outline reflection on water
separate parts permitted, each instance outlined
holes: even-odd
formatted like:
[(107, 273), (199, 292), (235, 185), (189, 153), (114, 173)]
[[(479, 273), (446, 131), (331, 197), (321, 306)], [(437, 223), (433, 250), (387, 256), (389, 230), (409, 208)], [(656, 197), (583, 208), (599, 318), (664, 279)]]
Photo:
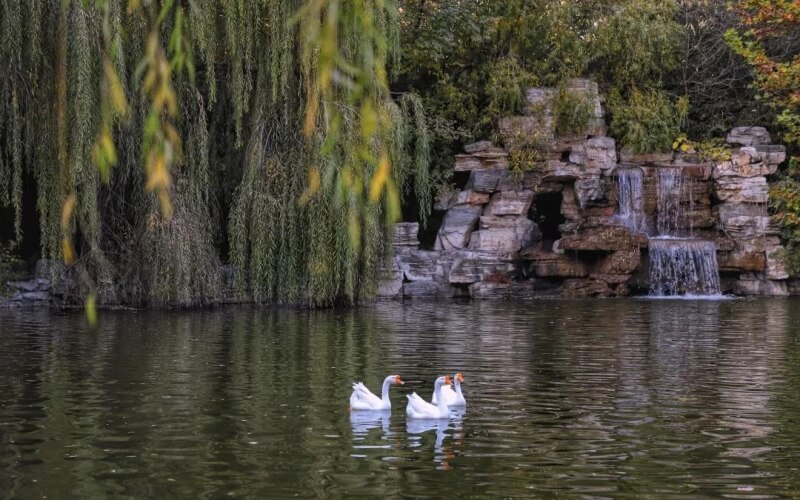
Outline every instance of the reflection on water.
[[(345, 496), (541, 496), (630, 497), (645, 493), (661, 496), (800, 496), (800, 302), (783, 300), (681, 301), (617, 301), (504, 303), (388, 303), (353, 311), (280, 311), (247, 307), (185, 313), (104, 312), (98, 330), (87, 330), (81, 315), (59, 315), (44, 311), (0, 311), (0, 497), (94, 497)], [(430, 394), (435, 376), (463, 371), (469, 411), (444, 420), (416, 421), (405, 419), (405, 393)], [(348, 412), (348, 399), (353, 379), (375, 388), (388, 373), (400, 373), (407, 385), (391, 390), (391, 412)]]

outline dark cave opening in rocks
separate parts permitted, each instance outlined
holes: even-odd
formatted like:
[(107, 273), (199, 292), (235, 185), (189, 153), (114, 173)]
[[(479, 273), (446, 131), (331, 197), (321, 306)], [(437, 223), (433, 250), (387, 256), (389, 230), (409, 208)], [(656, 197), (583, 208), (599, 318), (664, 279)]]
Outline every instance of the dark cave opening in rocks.
[(559, 227), (566, 220), (561, 213), (562, 196), (561, 192), (539, 193), (534, 200), (531, 212), (531, 218), (537, 223), (542, 235), (542, 246), (544, 250), (552, 250), (553, 243), (562, 237)]

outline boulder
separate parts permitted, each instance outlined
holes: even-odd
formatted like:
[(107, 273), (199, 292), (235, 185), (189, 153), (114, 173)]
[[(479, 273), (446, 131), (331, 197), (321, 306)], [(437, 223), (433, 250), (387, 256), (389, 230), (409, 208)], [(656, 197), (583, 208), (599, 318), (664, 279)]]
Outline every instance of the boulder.
[(565, 182), (574, 181), (582, 178), (587, 175), (591, 175), (596, 172), (588, 172), (587, 168), (577, 164), (568, 163), (558, 160), (548, 160), (542, 174), (542, 180), (545, 182)]
[(648, 237), (640, 233), (634, 233), (626, 228), (620, 227), (607, 227), (605, 228), (593, 228), (584, 230), (575, 235), (565, 236), (555, 243), (559, 251), (569, 250), (572, 251), (609, 251), (630, 250), (648, 246)]
[(725, 220), (721, 220), (721, 226), (728, 235), (735, 239), (740, 240), (760, 237), (764, 235), (769, 231), (771, 220), (769, 216), (728, 216)]
[(50, 299), (50, 294), (46, 291), (28, 291), (26, 292), (18, 292), (12, 296), (10, 300), (15, 303), (34, 305), (39, 304), (48, 303)]
[(498, 184), (511, 175), (508, 169), (503, 168), (501, 169), (487, 169), (473, 170), (470, 175), (470, 179), (467, 187), (477, 192), (484, 193), (493, 193), (498, 190)]
[(593, 137), (585, 141), (583, 148), (584, 148), (586, 157), (586, 166), (592, 168), (598, 168), (604, 172), (609, 171), (615, 167), (617, 163), (616, 144), (613, 138), (603, 136), (601, 137)]
[(418, 223), (396, 223), (394, 230), (394, 246), (403, 246), (418, 247), (419, 243), (418, 239), (419, 225)]
[(753, 147), (763, 162), (771, 166), (776, 166), (782, 163), (786, 158), (786, 147), (782, 145), (755, 145)]
[(779, 237), (772, 236), (764, 238), (766, 262), (766, 266), (765, 277), (771, 280), (786, 280), (789, 276), (786, 265), (786, 252), (780, 241)]
[(577, 200), (574, 189), (571, 185), (565, 185), (562, 192), (562, 201), (560, 211), (561, 215), (568, 221), (576, 221), (580, 220), (581, 216)]
[(519, 265), (508, 255), (477, 252), (461, 252), (455, 258), (452, 265), (449, 269), (447, 277), (450, 284), (470, 284), (480, 281), (504, 279), (510, 279), (519, 273)]
[(771, 143), (771, 138), (769, 133), (764, 127), (754, 126), (742, 126), (733, 128), (726, 138), (726, 143), (745, 146), (769, 144)]
[(714, 179), (730, 176), (741, 177), (751, 177), (773, 175), (777, 170), (778, 164), (763, 163), (754, 148), (742, 148), (732, 154), (730, 160), (720, 162), (714, 165), (713, 170), (713, 175)]
[(485, 210), (485, 215), (526, 215), (532, 203), (534, 196), (533, 190), (518, 190), (516, 191), (501, 191), (492, 195), (490, 201)]
[(637, 248), (632, 250), (622, 250), (614, 252), (600, 260), (594, 267), (593, 272), (597, 274), (606, 275), (624, 275), (632, 273), (639, 267), (641, 259), (641, 251)]
[(757, 203), (766, 204), (768, 201), (768, 185), (765, 177), (761, 176), (757, 177), (721, 177), (716, 179), (715, 186), (716, 195), (719, 200), (730, 203)]
[(584, 166), (588, 163), (588, 157), (585, 146), (584, 144), (578, 144), (571, 148), (569, 152), (568, 159), (570, 163), (578, 164)]
[(408, 248), (403, 250), (397, 251), (395, 258), (397, 269), (403, 273), (404, 279), (409, 281), (432, 280), (442, 279), (443, 274), (439, 266), (440, 252), (436, 251), (428, 251)]
[(592, 205), (596, 205), (606, 199), (605, 191), (599, 177), (594, 176), (590, 177), (584, 177), (575, 181), (574, 186), (575, 195), (577, 199), (578, 203), (581, 208), (586, 208)]
[[(39, 286), (37, 280), (30, 280), (26, 281), (8, 281), (7, 284), (10, 287), (15, 289), (20, 292), (24, 293), (29, 292), (34, 292), (38, 290)], [(49, 290), (49, 281), (45, 280), (41, 280), (47, 283), (47, 287)]]
[(437, 199), (433, 209), (440, 210), (448, 210), (452, 207), (466, 205), (482, 205), (488, 203), (490, 197), (488, 193), (480, 192), (472, 190), (461, 190), (463, 191), (445, 193)]
[(758, 296), (789, 296), (789, 288), (787, 282), (783, 280), (778, 281), (765, 279), (760, 277), (757, 275), (742, 275), (739, 280), (734, 283), (734, 293), (739, 295)]
[(468, 154), (472, 154), (484, 152), (504, 152), (503, 148), (498, 147), (494, 145), (491, 141), (484, 140), (473, 143), (465, 145), (463, 149)]
[(481, 220), (481, 229), (472, 233), (469, 245), (470, 250), (477, 250), (504, 253), (515, 253), (532, 243), (535, 239), (540, 239), (541, 235), (535, 223), (525, 216), (509, 217), (483, 216)]
[(574, 256), (569, 256), (545, 251), (539, 248), (528, 248), (522, 252), (523, 258), (531, 261), (531, 267), (535, 276), (544, 278), (563, 277), (584, 277), (589, 275), (589, 265)]
[(766, 260), (764, 251), (746, 250), (736, 250), (732, 252), (718, 252), (717, 255), (718, 266), (720, 271), (735, 272), (761, 272), (765, 270), (766, 266)]
[(445, 250), (462, 249), (466, 247), (469, 241), (469, 236), (474, 229), (482, 211), (482, 207), (478, 206), (463, 206), (450, 209), (446, 214), (439, 230), (435, 244), (435, 249), (440, 250)]
[(461, 154), (455, 156), (454, 170), (458, 172), (461, 171), (471, 171), (481, 169), (489, 169), (508, 168), (508, 154), (504, 151), (486, 151), (473, 154)]
[(723, 227), (727, 226), (732, 219), (742, 217), (748, 218), (755, 217), (768, 217), (767, 209), (765, 205), (744, 203), (720, 203), (713, 208), (715, 216), (719, 219)]

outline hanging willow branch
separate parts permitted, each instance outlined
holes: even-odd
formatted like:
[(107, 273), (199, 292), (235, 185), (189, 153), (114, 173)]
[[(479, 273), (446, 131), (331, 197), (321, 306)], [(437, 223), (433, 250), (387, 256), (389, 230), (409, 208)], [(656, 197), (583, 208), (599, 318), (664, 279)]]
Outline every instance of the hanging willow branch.
[(397, 56), (397, 11), (393, 2), (378, 0), (197, 0), (191, 2), (118, 0), (58, 0), (27, 2), (0, 0), (0, 204), (13, 208), (19, 239), (26, 168), (35, 178), (42, 253), (47, 259), (75, 261), (71, 269), (81, 268), (78, 295), (97, 291), (97, 301), (116, 300), (137, 304), (182, 305), (213, 303), (222, 293), (221, 260), (233, 263), (239, 291), (257, 300), (318, 305), (352, 303), (372, 295), (391, 248), (391, 223), (399, 217), (400, 192), (412, 184), (424, 216), (430, 204), (429, 147), (423, 110), (412, 95), (391, 101), (385, 65)]

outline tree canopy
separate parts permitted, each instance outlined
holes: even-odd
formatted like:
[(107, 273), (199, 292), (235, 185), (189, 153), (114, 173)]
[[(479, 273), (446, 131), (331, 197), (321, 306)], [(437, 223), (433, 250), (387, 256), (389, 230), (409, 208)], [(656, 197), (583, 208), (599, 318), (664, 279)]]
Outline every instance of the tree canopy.
[[(668, 150), (681, 133), (702, 139), (719, 137), (732, 126), (772, 121), (789, 142), (798, 143), (797, 95), (798, 17), (796, 2), (740, 1), (731, 9), (725, 0), (572, 0), (187, 0), (0, 0), (0, 205), (13, 222), (3, 237), (38, 240), (43, 258), (67, 262), (79, 277), (75, 297), (99, 292), (101, 300), (141, 304), (193, 305), (214, 302), (221, 294), (221, 263), (232, 263), (240, 292), (252, 294), (255, 300), (320, 305), (355, 301), (372, 296), (390, 251), (392, 226), (404, 204), (425, 223), (436, 187), (446, 184), (453, 152), (466, 142), (493, 136), (497, 119), (523, 107), (525, 88), (536, 85), (562, 87), (568, 78), (582, 76), (597, 79), (605, 95), (610, 131), (621, 148), (637, 152)], [(38, 237), (23, 221), (24, 204), (34, 198)], [(580, 115), (580, 105), (563, 99), (564, 117)], [(780, 212), (795, 203), (793, 196), (778, 197)], [(779, 194), (800, 192), (788, 179)]]

